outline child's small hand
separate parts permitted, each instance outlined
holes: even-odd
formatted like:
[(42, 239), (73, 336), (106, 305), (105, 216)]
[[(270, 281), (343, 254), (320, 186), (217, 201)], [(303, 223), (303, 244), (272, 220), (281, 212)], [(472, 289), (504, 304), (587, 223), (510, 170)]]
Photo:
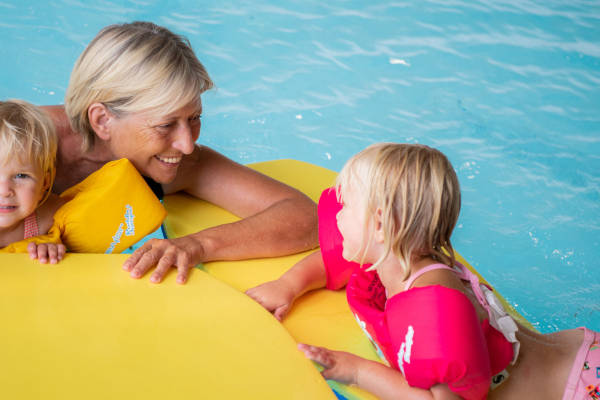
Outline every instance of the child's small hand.
[(335, 351), (320, 347), (299, 343), (298, 347), (305, 355), (308, 358), (324, 367), (324, 369), (321, 373), (325, 379), (332, 379), (345, 384), (357, 384), (357, 375), (360, 364), (364, 359), (350, 353), (339, 351)]
[(250, 297), (257, 302), (274, 315), (277, 320), (281, 321), (289, 311), (295, 298), (295, 294), (292, 288), (288, 286), (285, 282), (280, 279), (268, 282), (247, 290), (245, 293)]
[(66, 251), (66, 247), (62, 244), (50, 243), (45, 243), (39, 244), (33, 243), (29, 243), (27, 249), (31, 259), (38, 259), (42, 263), (48, 263), (55, 264), (63, 259), (64, 255)]

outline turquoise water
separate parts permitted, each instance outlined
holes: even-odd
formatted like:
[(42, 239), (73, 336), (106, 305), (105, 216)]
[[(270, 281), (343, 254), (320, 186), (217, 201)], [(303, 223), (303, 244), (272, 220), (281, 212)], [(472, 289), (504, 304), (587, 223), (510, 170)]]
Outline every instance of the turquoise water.
[(83, 2), (68, 0), (24, 4), (0, 0), (0, 50), (1, 60), (0, 98), (20, 97), (38, 104), (62, 103), (72, 64), (85, 46), (103, 25), (134, 20), (152, 20), (188, 37), (219, 89), (204, 95), (205, 110), (200, 141), (243, 163), (280, 158), (297, 158), (339, 171), (346, 159), (370, 143), (381, 141), (419, 142), (437, 147), (449, 156), (459, 175), (463, 192), (463, 208), (453, 244), (518, 310), (543, 332), (585, 325), (600, 331), (600, 103), (600, 4), (596, 1), (478, 1), (366, 2), (354, 1), (242, 1), (196, 2), (168, 1)]

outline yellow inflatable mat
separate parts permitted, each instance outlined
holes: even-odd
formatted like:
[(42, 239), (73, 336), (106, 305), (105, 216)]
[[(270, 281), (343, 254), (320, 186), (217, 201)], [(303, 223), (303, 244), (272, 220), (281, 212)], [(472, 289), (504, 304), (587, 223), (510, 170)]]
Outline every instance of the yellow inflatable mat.
[(120, 268), (126, 255), (69, 254), (58, 265), (43, 265), (23, 254), (0, 254), (0, 313), (3, 323), (0, 332), (2, 351), (0, 371), (0, 398), (7, 399), (243, 399), (330, 399), (336, 397), (314, 367), (297, 349), (294, 340), (266, 311), (247, 297), (201, 270), (194, 270), (187, 285), (177, 285), (173, 273), (160, 285), (151, 284), (148, 279), (134, 280)]
[[(297, 341), (350, 352), (372, 360), (379, 360), (372, 346), (356, 322), (347, 304), (344, 290), (334, 292), (323, 289), (308, 293), (299, 299), (283, 322), (285, 327)], [(168, 215), (164, 225), (168, 237), (177, 237), (189, 234), (212, 226), (238, 220), (235, 216), (211, 204), (184, 194), (166, 195), (164, 202)], [(228, 284), (242, 292), (261, 283), (277, 278), (298, 261), (310, 253), (306, 252), (300, 254), (277, 258), (207, 263), (201, 267), (211, 275)], [(324, 189), (334, 184), (336, 172), (311, 164), (295, 160), (275, 160), (248, 165), (256, 170), (281, 181), (303, 192), (316, 202)], [(339, 395), (349, 399), (375, 399), (375, 397), (360, 389), (330, 381), (331, 385)], [(511, 306), (501, 299), (507, 308), (523, 323), (529, 325)], [(474, 270), (462, 257), (458, 256), (460, 262)]]

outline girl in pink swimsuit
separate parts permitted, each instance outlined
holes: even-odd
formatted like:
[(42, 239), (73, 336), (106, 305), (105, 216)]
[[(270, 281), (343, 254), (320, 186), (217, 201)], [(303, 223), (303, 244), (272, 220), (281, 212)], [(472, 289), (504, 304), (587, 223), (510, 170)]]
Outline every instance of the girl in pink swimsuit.
[(55, 173), (55, 163), (57, 140), (53, 124), (43, 111), (29, 103), (14, 100), (0, 103), (0, 251), (11, 251), (10, 244), (25, 239), (40, 237), (29, 242), (27, 250), (32, 258), (44, 263), (56, 263), (64, 257), (65, 246), (57, 242), (56, 238), (43, 237), (52, 226), (54, 213), (62, 203), (59, 197), (50, 193)]
[(325, 286), (330, 289), (346, 288), (348, 303), (357, 321), (380, 355), (383, 363), (373, 362), (348, 353), (303, 344), (299, 346), (306, 356), (322, 365), (324, 377), (359, 386), (382, 398), (490, 399), (588, 399), (598, 390), (600, 367), (597, 333), (580, 329), (542, 335), (520, 326), (505, 312), (491, 289), (479, 283), (477, 277), (455, 260), (450, 238), (460, 210), (460, 189), (454, 169), (442, 153), (426, 146), (403, 144), (377, 144), (369, 147), (349, 160), (339, 175), (336, 188), (324, 192), (319, 203), (319, 234), (321, 248), (298, 263), (278, 279), (248, 290), (248, 294), (281, 320), (289, 310), (294, 300), (309, 290)]

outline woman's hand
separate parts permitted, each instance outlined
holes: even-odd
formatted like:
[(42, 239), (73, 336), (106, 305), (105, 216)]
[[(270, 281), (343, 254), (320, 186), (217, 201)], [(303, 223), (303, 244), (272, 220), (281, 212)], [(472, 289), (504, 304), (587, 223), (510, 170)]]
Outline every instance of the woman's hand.
[(245, 293), (250, 297), (257, 302), (274, 315), (275, 318), (280, 321), (286, 316), (292, 305), (296, 297), (294, 289), (283, 280), (279, 279), (273, 281), (267, 282), (253, 288), (247, 290)]
[(300, 343), (298, 347), (305, 355), (305, 356), (321, 365), (324, 369), (321, 373), (325, 379), (332, 379), (345, 384), (357, 384), (357, 379), (358, 371), (362, 363), (367, 360), (347, 352), (335, 351), (324, 348)]
[(177, 268), (177, 275), (176, 282), (182, 284), (186, 282), (191, 268), (202, 261), (204, 250), (200, 242), (190, 236), (173, 239), (151, 239), (138, 249), (127, 259), (123, 265), (123, 269), (130, 272), (130, 276), (134, 278), (140, 278), (155, 265), (156, 267), (149, 280), (154, 283), (160, 283), (169, 271), (172, 266)]
[(66, 247), (62, 244), (52, 243), (45, 243), (37, 244), (32, 242), (28, 244), (27, 250), (29, 255), (31, 259), (38, 259), (42, 263), (48, 263), (55, 264), (62, 260), (66, 251)]

